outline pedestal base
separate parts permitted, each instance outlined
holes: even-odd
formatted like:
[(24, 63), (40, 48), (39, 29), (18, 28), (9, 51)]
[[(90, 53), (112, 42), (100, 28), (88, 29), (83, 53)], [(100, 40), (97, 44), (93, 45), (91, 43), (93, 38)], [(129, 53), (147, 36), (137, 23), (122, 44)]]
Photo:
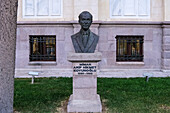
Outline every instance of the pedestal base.
[(100, 99), (100, 97), (98, 94), (96, 100), (75, 100), (73, 99), (73, 95), (71, 95), (67, 106), (67, 112), (102, 112), (102, 107)]
[(102, 112), (102, 105), (100, 100), (100, 96), (97, 93), (97, 69), (98, 65), (97, 64), (101, 59), (101, 53), (71, 53), (69, 54), (68, 55), (68, 61), (72, 62), (73, 64), (73, 93), (70, 97), (67, 107), (67, 112)]

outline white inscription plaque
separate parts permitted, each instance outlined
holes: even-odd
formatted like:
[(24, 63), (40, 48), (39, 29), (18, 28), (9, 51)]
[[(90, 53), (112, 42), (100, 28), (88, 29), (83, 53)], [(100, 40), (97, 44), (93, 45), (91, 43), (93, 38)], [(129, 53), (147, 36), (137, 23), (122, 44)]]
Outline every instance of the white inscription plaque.
[(83, 63), (73, 63), (73, 74), (76, 75), (97, 75), (97, 63), (88, 63), (90, 62), (86, 63), (85, 62)]

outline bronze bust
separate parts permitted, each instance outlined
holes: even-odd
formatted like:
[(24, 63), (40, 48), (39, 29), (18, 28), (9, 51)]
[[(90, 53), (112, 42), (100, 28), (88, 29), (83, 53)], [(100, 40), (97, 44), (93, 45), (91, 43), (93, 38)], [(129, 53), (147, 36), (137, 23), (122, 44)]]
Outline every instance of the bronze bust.
[(87, 11), (83, 11), (79, 16), (79, 23), (81, 26), (81, 28), (79, 32), (71, 36), (72, 42), (76, 53), (94, 53), (95, 50), (99, 39), (99, 36), (90, 31), (90, 29), (89, 29), (93, 20), (92, 18), (93, 18), (91, 14)]

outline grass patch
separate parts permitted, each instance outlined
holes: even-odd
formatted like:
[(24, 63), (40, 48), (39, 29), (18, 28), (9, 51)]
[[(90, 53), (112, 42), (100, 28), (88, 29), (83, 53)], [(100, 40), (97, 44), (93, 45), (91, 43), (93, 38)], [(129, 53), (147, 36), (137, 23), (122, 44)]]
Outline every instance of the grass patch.
[[(144, 78), (132, 78), (128, 79), (112, 78), (98, 78), (98, 94), (100, 94), (102, 101), (108, 109), (108, 113), (115, 113), (119, 112), (124, 113), (168, 113), (170, 112), (170, 78), (150, 78), (148, 83), (144, 81)], [(61, 102), (67, 100), (72, 93), (72, 78), (35, 78), (35, 84), (30, 84), (32, 79), (15, 79), (14, 102), (14, 110), (24, 113), (52, 113), (57, 112), (57, 107), (61, 106)]]
[(68, 98), (72, 92), (72, 79), (68, 78), (36, 78), (35, 80), (35, 84), (31, 84), (31, 79), (15, 79), (15, 83), (14, 98), (14, 109), (17, 111), (25, 113), (47, 113), (56, 112), (56, 109), (59, 105), (60, 107), (60, 102)]
[[(109, 112), (114, 113), (118, 112), (129, 113), (166, 113), (170, 112), (170, 108), (169, 110), (168, 105), (170, 107), (170, 78), (150, 78), (149, 82), (148, 83), (144, 81), (144, 78), (134, 78), (126, 79), (104, 78), (106, 79), (99, 78), (98, 81), (98, 92), (101, 96), (102, 100), (104, 100), (107, 102), (104, 102), (109, 109)], [(167, 108), (168, 109), (163, 109), (161, 108), (163, 108)]]

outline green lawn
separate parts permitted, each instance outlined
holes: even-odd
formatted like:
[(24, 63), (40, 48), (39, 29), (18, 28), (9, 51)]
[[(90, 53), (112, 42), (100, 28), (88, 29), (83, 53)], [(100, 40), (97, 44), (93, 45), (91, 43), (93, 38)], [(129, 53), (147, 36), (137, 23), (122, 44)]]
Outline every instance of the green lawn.
[[(115, 78), (98, 78), (98, 94), (100, 94), (102, 102), (106, 107), (108, 113), (170, 113), (170, 78), (150, 78), (149, 83), (145, 82), (144, 78), (131, 78), (127, 79)], [(15, 79), (14, 103), (14, 110), (24, 113), (50, 113), (57, 112), (57, 107), (61, 107), (61, 101), (67, 100), (72, 93), (72, 78), (43, 78), (39, 79), (35, 78), (35, 84), (30, 84), (32, 79)]]

